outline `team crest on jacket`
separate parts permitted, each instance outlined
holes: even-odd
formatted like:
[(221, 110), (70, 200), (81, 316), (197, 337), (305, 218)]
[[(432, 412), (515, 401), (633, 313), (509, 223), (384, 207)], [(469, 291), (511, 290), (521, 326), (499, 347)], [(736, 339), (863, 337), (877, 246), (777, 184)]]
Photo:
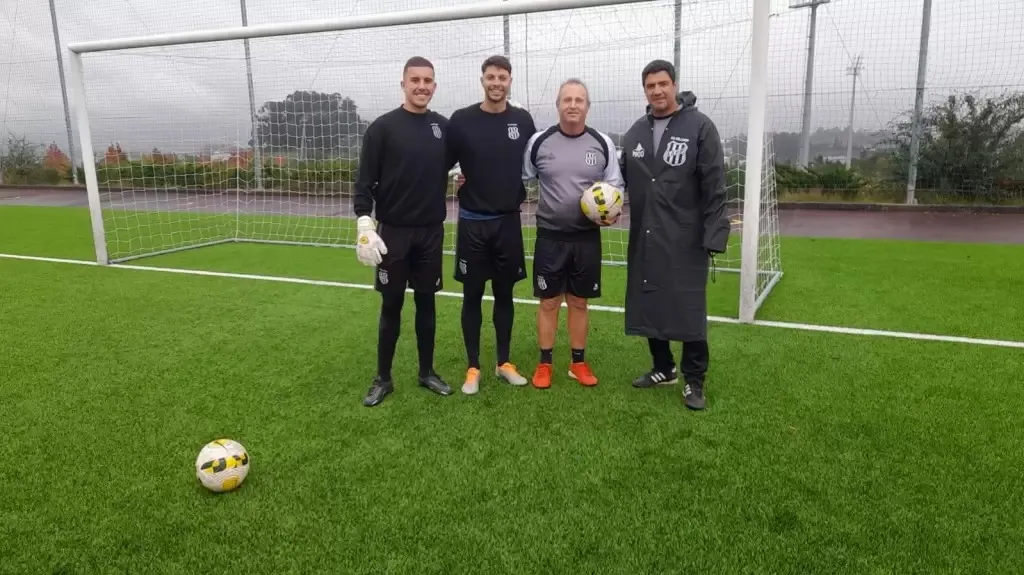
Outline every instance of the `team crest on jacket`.
[(441, 139), (442, 137), (442, 133), (441, 129), (437, 123), (431, 123), (431, 126), (433, 134), (437, 139)]
[(511, 140), (516, 140), (519, 138), (520, 134), (519, 128), (517, 124), (508, 124), (508, 138)]
[(588, 151), (585, 155), (585, 162), (588, 166), (592, 166), (596, 165), (597, 161), (597, 156), (596, 152), (592, 151)]
[(688, 145), (689, 139), (672, 136), (667, 144), (663, 156), (663, 160), (668, 166), (677, 167), (685, 163), (688, 149)]

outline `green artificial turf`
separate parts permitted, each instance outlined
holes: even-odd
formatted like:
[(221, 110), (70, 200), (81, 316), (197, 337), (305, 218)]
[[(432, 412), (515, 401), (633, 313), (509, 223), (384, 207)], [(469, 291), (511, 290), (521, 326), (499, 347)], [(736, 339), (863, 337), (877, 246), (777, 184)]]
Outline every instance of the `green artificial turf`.
[[(782, 279), (759, 310), (758, 319), (971, 337), (1024, 340), (1024, 306), (1017, 305), (1018, 294), (1024, 293), (1024, 245), (972, 244), (894, 240), (859, 240), (786, 237), (781, 238)], [(372, 285), (373, 271), (359, 264), (352, 249), (314, 248), (245, 243), (230, 243), (135, 260), (130, 264), (282, 276)], [(0, 252), (94, 260), (93, 246), (87, 209), (77, 208), (50, 208), (10, 206), (0, 208)], [(739, 274), (718, 272), (709, 288), (709, 314), (737, 318), (739, 305)], [(622, 306), (624, 302), (625, 267), (612, 265), (604, 267), (601, 305)], [(301, 226), (290, 229), (261, 229), (264, 238), (281, 239), (313, 228)], [(451, 279), (455, 260), (446, 257), (445, 291), (460, 292), (460, 286)], [(532, 300), (530, 282), (519, 283), (515, 296)], [(608, 234), (607, 250), (615, 252), (623, 250), (619, 236)], [(739, 248), (739, 235), (733, 233), (729, 249)], [(198, 242), (216, 239), (212, 234), (194, 237)], [(720, 259), (738, 260), (739, 255), (731, 251)], [(145, 235), (138, 231), (125, 237), (140, 239)], [(149, 214), (150, 222), (164, 216)]]
[[(373, 291), (0, 259), (0, 573), (193, 573), (228, 567), (248, 573), (1015, 573), (1024, 562), (1021, 473), (1024, 396), (1019, 350), (714, 324), (707, 412), (693, 413), (681, 406), (679, 386), (640, 391), (627, 385), (649, 362), (644, 341), (623, 337), (620, 313), (593, 313), (588, 356), (602, 384), (587, 390), (563, 377), (568, 352), (563, 327), (555, 354), (561, 375), (550, 390), (508, 387), (487, 376), (479, 396), (438, 397), (414, 386), (416, 360), (410, 300), (395, 366), (396, 393), (372, 410), (359, 404), (374, 371), (378, 297)], [(1010, 337), (1022, 336), (1014, 292), (1021, 247), (784, 239), (782, 256), (787, 276), (762, 310), (769, 318)], [(371, 276), (347, 250), (226, 244), (136, 263), (368, 282)], [(83, 259), (90, 258), (88, 220), (77, 210), (0, 207), (0, 251)], [(239, 440), (253, 456), (250, 476), (238, 491), (214, 496), (197, 485), (192, 465), (201, 445), (220, 436)], [(457, 388), (463, 367), (458, 299), (439, 298), (436, 367)], [(532, 306), (518, 305), (512, 357), (528, 375), (536, 361)], [(729, 287), (716, 283), (712, 312), (728, 313)], [(486, 305), (482, 360), (493, 361), (493, 337)]]

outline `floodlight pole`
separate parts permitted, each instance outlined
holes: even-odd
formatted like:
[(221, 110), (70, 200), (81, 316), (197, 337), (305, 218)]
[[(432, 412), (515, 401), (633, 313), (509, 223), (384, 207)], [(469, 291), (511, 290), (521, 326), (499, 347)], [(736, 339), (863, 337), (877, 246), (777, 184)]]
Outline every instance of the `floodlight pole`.
[(846, 158), (845, 167), (850, 168), (852, 164), (854, 129), (855, 106), (856, 98), (856, 87), (863, 64), (861, 55), (858, 55), (853, 64), (848, 69), (848, 73), (853, 76), (849, 117), (849, 127)]
[(762, 188), (762, 170), (765, 148), (768, 55), (769, 48), (770, 0), (752, 0), (753, 4), (750, 83), (744, 190), (744, 208), (741, 227), (742, 234), (739, 320), (744, 323), (752, 323), (755, 319), (757, 308), (758, 265)]
[[(510, 16), (506, 13), (503, 17), (503, 40), (504, 56), (511, 61), (510, 23)], [(511, 98), (512, 94), (512, 90), (510, 88), (506, 97)]]
[(681, 44), (682, 22), (682, 0), (675, 0), (674, 5), (674, 54), (673, 63), (676, 73), (677, 83), (681, 74)]
[(75, 157), (76, 155), (73, 135), (70, 116), (68, 99), (63, 60), (63, 55), (60, 42), (59, 30), (55, 5), (55, 0), (49, 0), (49, 5), (52, 27), (62, 99), (66, 131), (67, 131), (69, 156), (71, 164), (72, 180), (75, 185), (79, 184)]
[[(248, 92), (250, 112), (250, 121), (252, 136), (253, 171), (255, 190), (263, 190), (262, 175), (261, 144), (259, 136), (259, 128), (256, 112), (249, 38), (243, 39), (246, 65)], [(241, 18), (243, 27), (248, 26), (246, 0), (240, 0)]]
[(810, 8), (810, 16), (806, 66), (801, 134), (799, 157), (799, 165), (806, 168), (810, 162), (810, 135), (812, 112), (813, 72), (814, 68), (817, 9), (819, 5), (828, 3), (832, 0), (811, 0), (804, 2), (790, 5), (790, 9)]
[(919, 42), (919, 57), (917, 75), (917, 82), (910, 148), (910, 153), (906, 191), (906, 204), (917, 204), (915, 194), (916, 190), (917, 170), (919, 158), (924, 95), (927, 71), (927, 60), (930, 31), (931, 0), (924, 0), (922, 14), (922, 24)]

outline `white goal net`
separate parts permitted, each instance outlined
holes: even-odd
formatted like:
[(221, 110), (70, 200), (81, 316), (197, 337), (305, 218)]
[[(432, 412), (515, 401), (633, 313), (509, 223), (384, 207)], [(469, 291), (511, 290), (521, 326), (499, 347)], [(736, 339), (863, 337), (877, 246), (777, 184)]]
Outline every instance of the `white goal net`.
[[(728, 253), (717, 259), (718, 271), (740, 271), (752, 30), (749, 0), (693, 1), (655, 0), (477, 18), (452, 17), (443, 21), (385, 25), (331, 31), (200, 42), (187, 40), (154, 47), (122, 47), (83, 52), (81, 62), (100, 211), (106, 259), (114, 263), (228, 242), (259, 242), (352, 248), (356, 238), (352, 195), (362, 136), (374, 118), (400, 105), (402, 65), (410, 56), (424, 56), (434, 63), (438, 88), (430, 107), (446, 116), (481, 99), (480, 66), (489, 55), (508, 54), (513, 66), (511, 99), (531, 112), (540, 130), (557, 122), (556, 93), (561, 81), (574, 76), (587, 84), (592, 102), (587, 124), (611, 135), (615, 144), (646, 108), (640, 72), (653, 59), (673, 60), (679, 9), (679, 89), (695, 92), (698, 108), (714, 120), (722, 136), (728, 170), (729, 211), (733, 232)], [(766, 138), (760, 181), (757, 296), (759, 304), (781, 274), (771, 138)], [(603, 230), (605, 263), (612, 266), (625, 264), (629, 219), (628, 195), (625, 215), (615, 227)], [(536, 192), (532, 188), (522, 213), (528, 254), (532, 252)], [(454, 173), (449, 191), (447, 251), (454, 251), (457, 208)], [(251, 9), (248, 25), (276, 26), (283, 23), (255, 21)], [(479, 2), (430, 2), (442, 8)]]

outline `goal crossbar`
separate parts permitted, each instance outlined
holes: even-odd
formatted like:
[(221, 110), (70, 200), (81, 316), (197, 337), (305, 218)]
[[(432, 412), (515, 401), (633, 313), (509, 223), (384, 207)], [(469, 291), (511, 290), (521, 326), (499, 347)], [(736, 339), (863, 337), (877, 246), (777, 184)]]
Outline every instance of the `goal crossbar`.
[(497, 0), (489, 2), (448, 7), (428, 8), (353, 16), (331, 19), (318, 19), (247, 26), (228, 27), (182, 32), (69, 43), (66, 48), (73, 54), (79, 54), (106, 51), (235, 40), (386, 27), (458, 20), (467, 20), (512, 15), (652, 2), (651, 0)]

